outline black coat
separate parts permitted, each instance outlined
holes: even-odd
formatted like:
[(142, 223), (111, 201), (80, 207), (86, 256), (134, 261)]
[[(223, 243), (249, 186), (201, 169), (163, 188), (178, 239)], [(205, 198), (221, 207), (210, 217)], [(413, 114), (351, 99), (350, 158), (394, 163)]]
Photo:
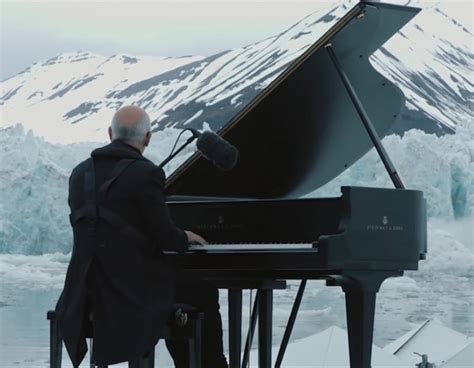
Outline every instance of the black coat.
[[(174, 267), (167, 263), (161, 251), (165, 250), (182, 251), (187, 250), (187, 237), (183, 231), (174, 226), (170, 218), (164, 195), (165, 174), (162, 170), (141, 155), (139, 150), (117, 139), (107, 146), (94, 150), (91, 155), (94, 159), (96, 178), (96, 189), (109, 178), (118, 161), (124, 158), (136, 159), (112, 185), (102, 205), (116, 214), (144, 235), (146, 240), (142, 241), (128, 237), (103, 221), (99, 221), (95, 231), (91, 232), (91, 221), (83, 220), (73, 226), (74, 242), (72, 255), (66, 277), (65, 286), (56, 308), (60, 331), (73, 364), (79, 365), (87, 350), (85, 337), (88, 315), (93, 310), (94, 357), (97, 364), (112, 364), (133, 359), (146, 353), (157, 343), (159, 331), (168, 318), (173, 301)], [(78, 165), (71, 174), (69, 186), (69, 204), (72, 213), (85, 205), (84, 177), (90, 162), (91, 158)]]

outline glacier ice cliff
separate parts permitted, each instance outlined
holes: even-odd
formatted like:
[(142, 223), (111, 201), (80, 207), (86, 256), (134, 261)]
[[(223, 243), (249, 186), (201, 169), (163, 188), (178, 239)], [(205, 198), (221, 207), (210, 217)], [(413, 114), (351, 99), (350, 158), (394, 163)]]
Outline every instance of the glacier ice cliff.
[[(68, 253), (71, 249), (72, 236), (68, 219), (67, 190), (69, 173), (74, 166), (88, 156), (91, 150), (104, 143), (78, 143), (67, 145), (49, 143), (30, 132), (25, 132), (21, 125), (0, 130), (0, 253), (41, 254), (57, 252)], [(427, 199), (429, 218), (449, 220), (469, 218), (473, 215), (474, 205), (474, 124), (460, 124), (455, 134), (440, 137), (417, 130), (408, 131), (403, 137), (392, 135), (385, 137), (383, 142), (407, 187), (423, 190)], [(372, 150), (341, 175), (315, 192), (313, 196), (338, 196), (342, 185), (355, 185), (377, 187), (393, 187), (387, 174), (375, 151)], [(178, 130), (169, 128), (156, 135), (146, 155), (154, 161), (159, 163), (169, 152)], [(175, 162), (168, 172), (174, 169), (192, 151), (190, 147), (181, 159)]]

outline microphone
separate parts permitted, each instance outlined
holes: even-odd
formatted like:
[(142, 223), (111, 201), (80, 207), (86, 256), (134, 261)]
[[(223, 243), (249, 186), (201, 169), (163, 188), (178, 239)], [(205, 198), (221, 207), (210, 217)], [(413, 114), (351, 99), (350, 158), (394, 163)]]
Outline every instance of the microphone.
[(224, 171), (228, 171), (235, 167), (237, 163), (239, 154), (237, 148), (213, 132), (207, 131), (201, 133), (194, 129), (188, 128), (192, 132), (194, 137), (197, 138), (196, 146), (205, 158), (209, 160), (218, 168)]

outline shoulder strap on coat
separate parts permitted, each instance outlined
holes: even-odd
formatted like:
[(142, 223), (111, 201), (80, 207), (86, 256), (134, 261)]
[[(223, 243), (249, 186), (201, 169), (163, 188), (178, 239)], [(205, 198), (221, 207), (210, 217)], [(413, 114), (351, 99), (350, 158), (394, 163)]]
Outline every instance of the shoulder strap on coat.
[(73, 225), (79, 220), (85, 217), (90, 218), (98, 218), (98, 205), (106, 196), (111, 186), (115, 181), (124, 171), (127, 167), (135, 161), (130, 159), (121, 159), (112, 171), (111, 178), (102, 184), (97, 195), (96, 190), (96, 179), (94, 161), (92, 157), (87, 163), (86, 171), (84, 175), (83, 187), (84, 189), (84, 199), (85, 205), (82, 207), (74, 211), (70, 216), (71, 225)]
[(112, 171), (111, 178), (102, 184), (96, 196), (95, 187), (95, 171), (93, 159), (91, 159), (84, 177), (84, 185), (85, 205), (71, 213), (70, 218), (71, 225), (73, 226), (79, 221), (85, 218), (96, 220), (100, 218), (116, 228), (123, 234), (136, 239), (142, 242), (147, 242), (147, 237), (138, 229), (130, 224), (117, 214), (101, 205), (101, 203), (105, 198), (111, 186), (124, 171), (128, 167), (136, 160), (130, 159), (121, 159)]
[(98, 201), (99, 203), (106, 198), (107, 195), (109, 190), (112, 185), (116, 180), (130, 165), (136, 161), (135, 159), (122, 159), (116, 165), (113, 170), (111, 176), (111, 178), (104, 182), (99, 189), (98, 194)]

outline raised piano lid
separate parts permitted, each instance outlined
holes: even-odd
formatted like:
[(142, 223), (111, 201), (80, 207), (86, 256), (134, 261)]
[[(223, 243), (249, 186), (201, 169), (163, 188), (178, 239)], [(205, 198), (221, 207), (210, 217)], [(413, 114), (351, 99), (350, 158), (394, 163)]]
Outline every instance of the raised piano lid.
[(376, 3), (360, 3), (352, 9), (261, 93), (220, 130), (219, 134), (240, 149), (239, 162), (231, 172), (221, 172), (199, 154), (195, 154), (176, 170), (169, 178), (166, 186), (167, 194), (171, 196), (253, 198), (298, 198), (315, 190), (337, 176), (372, 148), (368, 135), (348, 95), (324, 46), (331, 43), (336, 54), (380, 136), (384, 136), (397, 117), (404, 102), (403, 95), (399, 89), (376, 71), (367, 59), (420, 11), (416, 8)]

